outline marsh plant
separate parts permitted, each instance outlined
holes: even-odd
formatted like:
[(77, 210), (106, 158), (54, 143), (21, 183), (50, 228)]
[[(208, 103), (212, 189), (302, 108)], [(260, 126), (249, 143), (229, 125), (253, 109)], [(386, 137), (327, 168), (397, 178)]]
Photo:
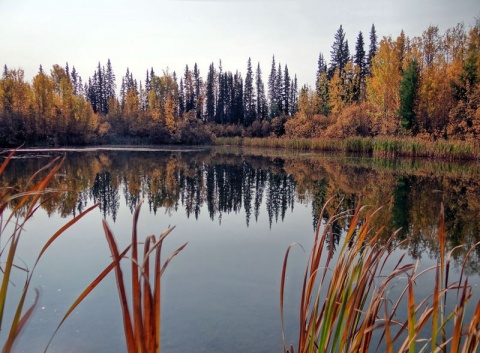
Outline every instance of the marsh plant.
[[(30, 286), (36, 266), (51, 245), (68, 229), (98, 205), (94, 205), (82, 212), (68, 222), (50, 237), (39, 252), (32, 268), (28, 268), (26, 264), (19, 261), (16, 256), (19, 243), (23, 239), (26, 225), (42, 204), (47, 203), (54, 197), (66, 190), (49, 188), (49, 184), (53, 177), (58, 173), (63, 162), (61, 158), (56, 158), (44, 167), (33, 174), (24, 187), (13, 186), (0, 188), (0, 264), (1, 276), (0, 299), (0, 334), (4, 333), (5, 327), (8, 332), (7, 338), (1, 338), (4, 342), (2, 352), (11, 352), (15, 342), (24, 328), (39, 300), (39, 290), (33, 289), (35, 297), (32, 305), (27, 305), (27, 295), (31, 290)], [(10, 297), (11, 287), (18, 284), (13, 279), (15, 270), (25, 274), (20, 297)], [(0, 167), (0, 177), (16, 152), (12, 151), (5, 159)], [(5, 314), (7, 304), (14, 309), (13, 317), (7, 321)]]
[[(46, 352), (55, 335), (65, 321), (74, 310), (97, 286), (111, 271), (115, 272), (117, 286), (124, 327), (126, 346), (129, 353), (160, 352), (161, 304), (161, 277), (170, 261), (187, 245), (182, 245), (162, 263), (161, 254), (163, 241), (174, 228), (167, 229), (157, 238), (150, 234), (141, 244), (138, 239), (137, 228), (141, 205), (139, 202), (134, 213), (133, 220), (132, 241), (125, 249), (120, 250), (109, 226), (105, 220), (101, 221), (113, 260), (76, 299), (62, 319), (45, 349)], [(1, 243), (0, 254), (1, 279), (0, 296), (0, 329), (5, 327), (4, 314), (10, 287), (15, 284), (12, 279), (12, 271), (21, 271), (25, 276), (22, 290), (19, 298), (9, 298), (8, 304), (15, 303), (13, 318), (8, 323), (8, 335), (4, 341), (2, 353), (12, 352), (16, 341), (19, 337), (37, 305), (40, 295), (37, 289), (33, 289), (35, 296), (32, 305), (26, 304), (28, 294), (32, 291), (30, 285), (36, 266), (49, 247), (67, 230), (98, 205), (93, 205), (69, 221), (49, 238), (40, 251), (31, 270), (17, 259), (16, 252), (28, 222), (42, 205), (67, 190), (49, 188), (49, 184), (54, 176), (58, 173), (65, 159), (56, 158), (38, 171), (29, 180), (21, 191), (17, 186), (0, 188), (0, 239)], [(5, 159), (0, 168), (0, 177), (14, 155), (14, 150)], [(126, 277), (121, 266), (124, 261), (130, 261), (130, 272)], [(139, 256), (139, 248), (143, 247), (143, 256)], [(129, 278), (131, 282), (129, 287), (125, 278)]]
[[(175, 227), (170, 227), (157, 238), (153, 235), (148, 235), (142, 245), (138, 240), (138, 222), (142, 201), (137, 206), (134, 213), (131, 243), (123, 250), (119, 249), (112, 231), (106, 221), (102, 221), (104, 231), (111, 253), (113, 261), (107, 266), (95, 280), (90, 283), (70, 307), (58, 326), (47, 347), (64, 322), (75, 309), (102, 281), (113, 269), (115, 273), (117, 288), (121, 308), (126, 345), (128, 353), (149, 353), (160, 352), (161, 346), (161, 278), (171, 260), (184, 249), (187, 243), (183, 244), (162, 263), (161, 253), (164, 240)], [(122, 266), (122, 261), (130, 261), (130, 272), (125, 276)], [(143, 257), (139, 256), (139, 247), (143, 247)], [(130, 286), (127, 285), (127, 278), (130, 278)]]
[[(450, 261), (457, 247), (446, 254), (443, 206), (441, 212), (437, 236), (440, 248), (439, 258), (435, 266), (421, 270), (418, 263), (406, 263), (404, 254), (397, 261), (392, 255), (401, 243), (395, 244), (395, 233), (387, 243), (378, 241), (381, 230), (375, 230), (371, 223), (375, 213), (368, 214), (365, 209), (358, 206), (354, 212), (337, 212), (317, 229), (304, 276), (300, 302), (298, 347), (287, 346), (284, 332), (283, 337), (284, 352), (369, 352), (373, 351), (398, 352), (476, 352), (479, 344), (480, 300), (473, 304), (473, 309), (467, 305), (474, 294), (462, 267), (457, 281), (449, 283)], [(348, 230), (337, 253), (326, 246), (331, 238), (335, 221), (347, 217), (351, 217)], [(435, 277), (432, 293), (425, 298), (418, 298), (416, 284), (422, 282), (424, 277), (433, 271)], [(286, 271), (291, 245), (285, 255), (281, 280), (280, 301), (282, 324), (284, 328), (284, 314)], [(447, 295), (456, 299), (452, 310), (447, 303)], [(396, 292), (390, 290), (402, 282), (402, 278), (406, 284)], [(395, 264), (392, 268), (387, 265), (390, 260)], [(390, 297), (392, 293), (399, 293), (397, 297)], [(319, 219), (323, 218), (324, 208)]]

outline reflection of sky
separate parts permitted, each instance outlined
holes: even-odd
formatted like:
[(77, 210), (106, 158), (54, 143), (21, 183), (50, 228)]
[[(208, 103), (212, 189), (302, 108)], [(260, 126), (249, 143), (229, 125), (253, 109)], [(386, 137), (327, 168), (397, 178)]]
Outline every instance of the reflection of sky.
[(27, 80), (36, 74), (41, 63), (46, 70), (54, 64), (64, 65), (67, 61), (76, 68), (85, 82), (93, 73), (99, 61), (104, 65), (110, 57), (118, 81), (128, 68), (138, 80), (144, 80), (146, 70), (153, 66), (157, 74), (168, 67), (181, 75), (187, 63), (191, 68), (196, 61), (204, 78), (211, 62), (217, 66), (222, 59), (224, 70), (238, 70), (245, 75), (247, 61), (250, 56), (255, 66), (260, 61), (266, 83), (273, 53), (282, 65), (288, 64), (290, 73), (298, 73), (299, 87), (306, 83), (313, 84), (319, 51), (328, 61), (334, 34), (342, 23), (353, 54), (357, 33), (362, 30), (367, 46), (370, 27), (374, 22), (380, 39), (384, 35), (398, 36), (402, 29), (411, 37), (420, 35), (429, 25), (438, 25), (441, 32), (463, 21), (468, 27), (479, 14), (477, 0), (465, 0), (453, 2), (449, 0), (433, 1), (342, 1), (330, 2), (314, 0), (282, 1), (263, 0), (259, 1), (179, 1), (131, 1), (125, 0), (113, 2), (102, 0), (67, 1), (1, 0), (0, 5), (0, 34), (2, 41), (0, 52), (0, 65), (25, 68)]
[[(295, 203), (292, 211), (288, 208), (284, 221), (273, 222), (270, 229), (266, 201), (264, 196), (257, 221), (252, 218), (247, 228), (245, 211), (225, 213), (211, 221), (206, 204), (202, 205), (198, 220), (193, 216), (187, 217), (183, 206), (179, 206), (179, 211), (166, 213), (164, 208), (157, 209), (156, 215), (148, 211), (148, 205), (144, 203), (139, 220), (139, 233), (141, 238), (149, 234), (157, 235), (169, 226), (177, 227), (165, 241), (164, 258), (182, 244), (188, 242), (187, 247), (171, 263), (164, 276), (163, 319), (163, 343), (167, 352), (205, 351), (214, 352), (281, 351), (281, 337), (278, 302), (281, 268), (286, 248), (293, 242), (300, 242), (308, 252), (313, 238), (311, 205)], [(100, 210), (94, 210), (51, 246), (36, 271), (32, 285), (41, 289), (42, 295), (35, 316), (18, 347), (19, 352), (32, 352), (45, 345), (64, 312), (82, 290), (109, 262), (108, 248), (101, 225)], [(84, 352), (122, 352), (123, 342), (121, 319), (113, 274), (81, 304), (59, 333), (52, 346), (51, 352), (64, 352), (68, 349)], [(292, 251), (287, 274), (286, 305), (287, 342), (294, 342), (298, 316), (298, 296), (307, 255), (297, 246)], [(33, 222), (28, 225), (20, 246), (20, 257), (31, 267), (35, 255), (49, 236), (68, 220), (55, 215), (48, 217), (40, 209)], [(120, 189), (119, 209), (116, 220), (108, 219), (120, 247), (127, 246), (130, 236), (132, 216), (126, 204), (123, 184)], [(418, 279), (417, 295), (421, 296), (421, 290), (432, 291), (432, 273)], [(403, 277), (390, 296), (394, 298), (405, 282)], [(434, 262), (424, 255), (421, 266), (433, 266)], [(469, 281), (477, 290), (479, 281), (476, 276)], [(397, 260), (400, 255), (394, 254), (391, 260)]]
[[(290, 243), (297, 241), (308, 248), (312, 233), (311, 210), (304, 205), (298, 205), (293, 212), (287, 211), (288, 222), (273, 223), (270, 228), (264, 200), (258, 221), (246, 226), (244, 211), (222, 215), (221, 224), (210, 219), (206, 206), (203, 206), (198, 220), (193, 217), (187, 218), (184, 210), (168, 215), (160, 208), (154, 216), (144, 204), (140, 216), (139, 235), (158, 234), (170, 225), (176, 225), (176, 229), (168, 237), (164, 246), (164, 258), (184, 242), (188, 242), (187, 247), (171, 263), (164, 276), (163, 343), (171, 353), (206, 349), (215, 352), (241, 352), (259, 347), (266, 351), (281, 351), (281, 341), (278, 302), (280, 274), (284, 253)], [(55, 243), (37, 268), (33, 286), (41, 288), (42, 296), (35, 316), (18, 347), (20, 351), (30, 352), (45, 344), (63, 314), (75, 298), (109, 261), (108, 247), (102, 231), (100, 211), (95, 210)], [(120, 352), (123, 342), (118, 300), (112, 274), (72, 315), (53, 342), (51, 352), (64, 352), (66, 346), (84, 352), (107, 352)], [(40, 210), (35, 219), (34, 229), (41, 229), (34, 241), (25, 241), (21, 249), (22, 258), (30, 264), (29, 255), (34, 256), (49, 234), (67, 221), (55, 215), (49, 218)], [(129, 241), (132, 217), (122, 195), (116, 223), (108, 220), (120, 246), (125, 246)], [(292, 253), (290, 274), (296, 286), (287, 287), (287, 296), (292, 308), (298, 303), (294, 289), (299, 286), (306, 255), (297, 247)], [(297, 313), (286, 309), (290, 322), (286, 327), (297, 328)], [(185, 336), (194, 345), (188, 349), (185, 345)]]

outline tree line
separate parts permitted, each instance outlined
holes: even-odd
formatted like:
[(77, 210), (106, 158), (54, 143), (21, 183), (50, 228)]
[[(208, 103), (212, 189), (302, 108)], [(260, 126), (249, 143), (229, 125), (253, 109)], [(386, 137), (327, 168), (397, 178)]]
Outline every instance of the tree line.
[(476, 25), (468, 30), (461, 23), (441, 34), (437, 26), (429, 26), (421, 36), (410, 38), (402, 31), (397, 38), (383, 37), (378, 44), (375, 26), (371, 27), (369, 51), (365, 52), (362, 31), (358, 34), (354, 54), (350, 55), (342, 25), (336, 33), (332, 47), (330, 66), (326, 64), (322, 53), (319, 57), (316, 86), (312, 88), (303, 86), (299, 94), (297, 113), (285, 123), (286, 135), (292, 137), (318, 137), (341, 138), (352, 136), (413, 136), (418, 138), (476, 140), (480, 135), (480, 20), (476, 19)]
[(478, 19), (476, 25), (468, 30), (461, 23), (441, 34), (437, 26), (429, 26), (421, 36), (410, 38), (402, 31), (395, 40), (390, 36), (378, 40), (375, 25), (370, 28), (369, 43), (366, 51), (363, 33), (359, 32), (352, 55), (342, 25), (335, 34), (328, 64), (323, 53), (319, 54), (315, 87), (304, 86), (299, 88), (296, 75), (291, 75), (287, 65), (277, 64), (275, 55), (265, 85), (260, 63), (254, 68), (249, 57), (245, 77), (238, 71), (223, 71), (221, 60), (217, 67), (212, 62), (204, 79), (197, 65), (186, 66), (182, 75), (167, 70), (158, 75), (153, 68), (146, 70), (144, 81), (137, 80), (127, 67), (117, 95), (116, 79), (110, 59), (104, 67), (100, 62), (92, 75), (84, 82), (74, 67), (54, 65), (48, 75), (41, 67), (30, 84), (24, 80), (24, 70), (4, 67), (0, 83), (0, 146), (12, 146), (22, 144), (73, 145), (99, 143), (208, 143), (216, 136), (245, 136), (264, 137), (271, 136), (343, 138), (350, 136), (405, 135), (430, 138), (476, 139), (480, 133), (480, 54), (480, 27)]

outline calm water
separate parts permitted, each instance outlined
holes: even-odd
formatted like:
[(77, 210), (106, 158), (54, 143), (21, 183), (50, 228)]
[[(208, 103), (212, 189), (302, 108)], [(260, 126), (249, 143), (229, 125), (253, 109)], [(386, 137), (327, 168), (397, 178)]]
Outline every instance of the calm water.
[[(162, 311), (162, 352), (281, 352), (282, 346), (279, 313), (279, 292), (281, 268), (285, 252), (290, 243), (297, 242), (309, 250), (320, 209), (331, 196), (341, 201), (340, 210), (353, 208), (359, 200), (375, 209), (382, 206), (377, 221), (385, 226), (385, 238), (400, 227), (399, 239), (410, 239), (404, 249), (413, 260), (420, 259), (422, 267), (435, 264), (438, 252), (435, 236), (438, 225), (440, 206), (444, 202), (449, 248), (465, 243), (469, 247), (480, 240), (480, 168), (475, 165), (420, 161), (390, 160), (318, 154), (287, 154), (264, 150), (244, 151), (220, 148), (193, 150), (142, 149), (132, 150), (106, 149), (74, 151), (34, 151), (18, 153), (1, 178), (2, 185), (25, 185), (28, 177), (54, 157), (66, 155), (66, 161), (52, 183), (54, 187), (68, 187), (70, 192), (46, 201), (28, 226), (19, 248), (19, 263), (31, 269), (36, 255), (50, 235), (75, 215), (96, 202), (102, 205), (78, 223), (52, 246), (35, 271), (33, 286), (41, 290), (40, 304), (17, 348), (17, 352), (41, 352), (65, 312), (86, 285), (94, 279), (109, 262), (109, 252), (101, 224), (102, 217), (107, 220), (121, 246), (129, 243), (134, 208), (143, 199), (139, 230), (141, 235), (158, 234), (172, 224), (177, 227), (165, 242), (164, 255), (186, 242), (188, 246), (171, 263), (164, 276)], [(48, 352), (125, 352), (123, 326), (113, 273), (81, 304), (55, 337)], [(307, 255), (297, 246), (293, 251), (288, 271), (286, 322), (288, 344), (296, 342), (299, 292)], [(465, 260), (474, 290), (478, 295), (480, 251), (465, 259), (465, 249), (454, 253), (455, 267)], [(22, 285), (23, 273), (18, 271), (12, 298)], [(335, 247), (346, 224), (338, 223), (336, 229), (338, 236), (330, 246)], [(327, 214), (333, 212), (333, 204), (327, 208)], [(430, 291), (428, 280), (423, 288)]]

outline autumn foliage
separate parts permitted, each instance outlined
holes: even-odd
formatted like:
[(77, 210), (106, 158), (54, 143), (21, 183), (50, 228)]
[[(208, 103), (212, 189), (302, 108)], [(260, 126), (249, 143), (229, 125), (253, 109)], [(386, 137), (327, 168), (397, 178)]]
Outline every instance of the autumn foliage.
[(240, 73), (223, 72), (221, 64), (217, 70), (211, 63), (206, 81), (202, 79), (196, 63), (193, 71), (186, 67), (184, 76), (178, 79), (175, 72), (158, 75), (148, 70), (143, 88), (128, 70), (122, 81), (119, 98), (115, 92), (115, 79), (110, 61), (106, 69), (100, 65), (84, 87), (76, 72), (55, 64), (48, 74), (41, 68), (30, 84), (24, 80), (24, 70), (4, 68), (0, 83), (0, 146), (31, 145), (69, 145), (115, 143), (146, 144), (178, 143), (203, 144), (212, 142), (215, 137), (252, 137), (333, 138), (386, 136), (475, 141), (480, 135), (480, 20), (469, 30), (462, 23), (441, 33), (436, 25), (428, 27), (421, 36), (410, 38), (402, 31), (397, 38), (386, 36), (377, 43), (373, 25), (369, 52), (365, 53), (362, 32), (358, 37), (354, 55), (350, 56), (342, 25), (337, 33), (332, 48), (332, 61), (328, 67), (321, 53), (315, 89), (305, 86), (298, 92), (296, 80), (290, 80), (287, 66), (276, 69), (274, 57), (268, 83), (269, 99), (266, 98), (259, 64), (254, 81), (250, 58), (245, 81)]

